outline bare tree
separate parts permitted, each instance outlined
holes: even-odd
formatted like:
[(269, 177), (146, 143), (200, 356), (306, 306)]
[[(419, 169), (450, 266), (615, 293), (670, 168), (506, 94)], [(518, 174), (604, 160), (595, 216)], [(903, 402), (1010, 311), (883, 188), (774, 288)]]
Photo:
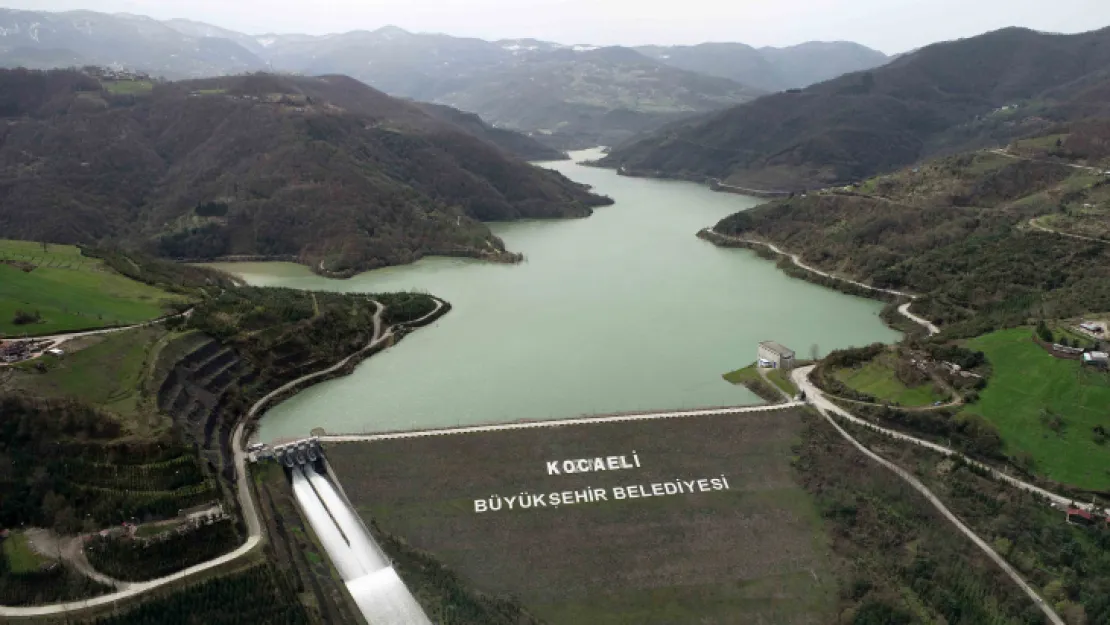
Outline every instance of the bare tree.
[(810, 359), (813, 361), (819, 361), (820, 357), (819, 345), (815, 343), (810, 345)]

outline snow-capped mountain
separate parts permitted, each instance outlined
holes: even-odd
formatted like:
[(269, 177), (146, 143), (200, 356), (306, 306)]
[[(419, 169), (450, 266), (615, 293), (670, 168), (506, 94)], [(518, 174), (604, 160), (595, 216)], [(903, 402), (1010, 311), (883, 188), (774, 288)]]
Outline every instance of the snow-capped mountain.
[(206, 76), (264, 69), (265, 63), (249, 49), (230, 38), (206, 35), (190, 35), (159, 21), (146, 17), (127, 14), (107, 14), (88, 11), (77, 11), (58, 13), (0, 9), (0, 66), (26, 65), (35, 66), (55, 64), (88, 64), (126, 67), (172, 78)]

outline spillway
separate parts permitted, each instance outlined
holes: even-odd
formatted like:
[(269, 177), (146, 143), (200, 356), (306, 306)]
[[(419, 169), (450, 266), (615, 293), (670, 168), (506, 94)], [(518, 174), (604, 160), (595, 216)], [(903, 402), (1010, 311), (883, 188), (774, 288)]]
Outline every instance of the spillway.
[(315, 471), (311, 466), (293, 468), (293, 487), (295, 495), (311, 525), (340, 574), (360, 610), (370, 625), (432, 625), (416, 600), (392, 567), (381, 549), (351, 508), (347, 505), (329, 480)]
[(392, 567), (388, 567), (346, 584), (349, 590), (363, 614), (371, 625), (387, 624), (424, 625), (432, 625), (412, 595)]
[(344, 581), (363, 577), (367, 573), (356, 556), (342, 536), (338, 528), (329, 515), (327, 510), (308, 480), (299, 468), (293, 468), (293, 485), (294, 493), (306, 515), (309, 522)]
[(316, 472), (314, 468), (309, 466), (305, 468), (305, 473), (326, 507), (332, 514), (341, 531), (347, 538), (352, 549), (366, 573), (372, 573), (391, 566), (387, 558), (366, 530), (365, 526), (341, 497), (328, 479)]

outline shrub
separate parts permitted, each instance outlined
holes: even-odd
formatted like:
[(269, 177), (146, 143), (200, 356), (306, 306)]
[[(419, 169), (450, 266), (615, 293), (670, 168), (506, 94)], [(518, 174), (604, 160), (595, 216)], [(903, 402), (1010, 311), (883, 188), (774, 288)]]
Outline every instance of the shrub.
[(42, 319), (39, 311), (30, 312), (20, 309), (15, 311), (12, 321), (14, 325), (26, 325), (40, 323)]

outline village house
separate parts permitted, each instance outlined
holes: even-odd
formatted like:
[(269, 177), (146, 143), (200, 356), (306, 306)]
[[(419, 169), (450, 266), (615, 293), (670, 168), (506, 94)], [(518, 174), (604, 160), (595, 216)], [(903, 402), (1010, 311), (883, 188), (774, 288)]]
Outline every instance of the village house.
[(1087, 352), (1083, 354), (1082, 360), (1084, 365), (1105, 369), (1110, 368), (1110, 353), (1104, 352)]
[(1080, 525), (1092, 525), (1095, 520), (1094, 515), (1090, 512), (1086, 510), (1078, 508), (1068, 508), (1066, 511), (1066, 519), (1068, 523)]

